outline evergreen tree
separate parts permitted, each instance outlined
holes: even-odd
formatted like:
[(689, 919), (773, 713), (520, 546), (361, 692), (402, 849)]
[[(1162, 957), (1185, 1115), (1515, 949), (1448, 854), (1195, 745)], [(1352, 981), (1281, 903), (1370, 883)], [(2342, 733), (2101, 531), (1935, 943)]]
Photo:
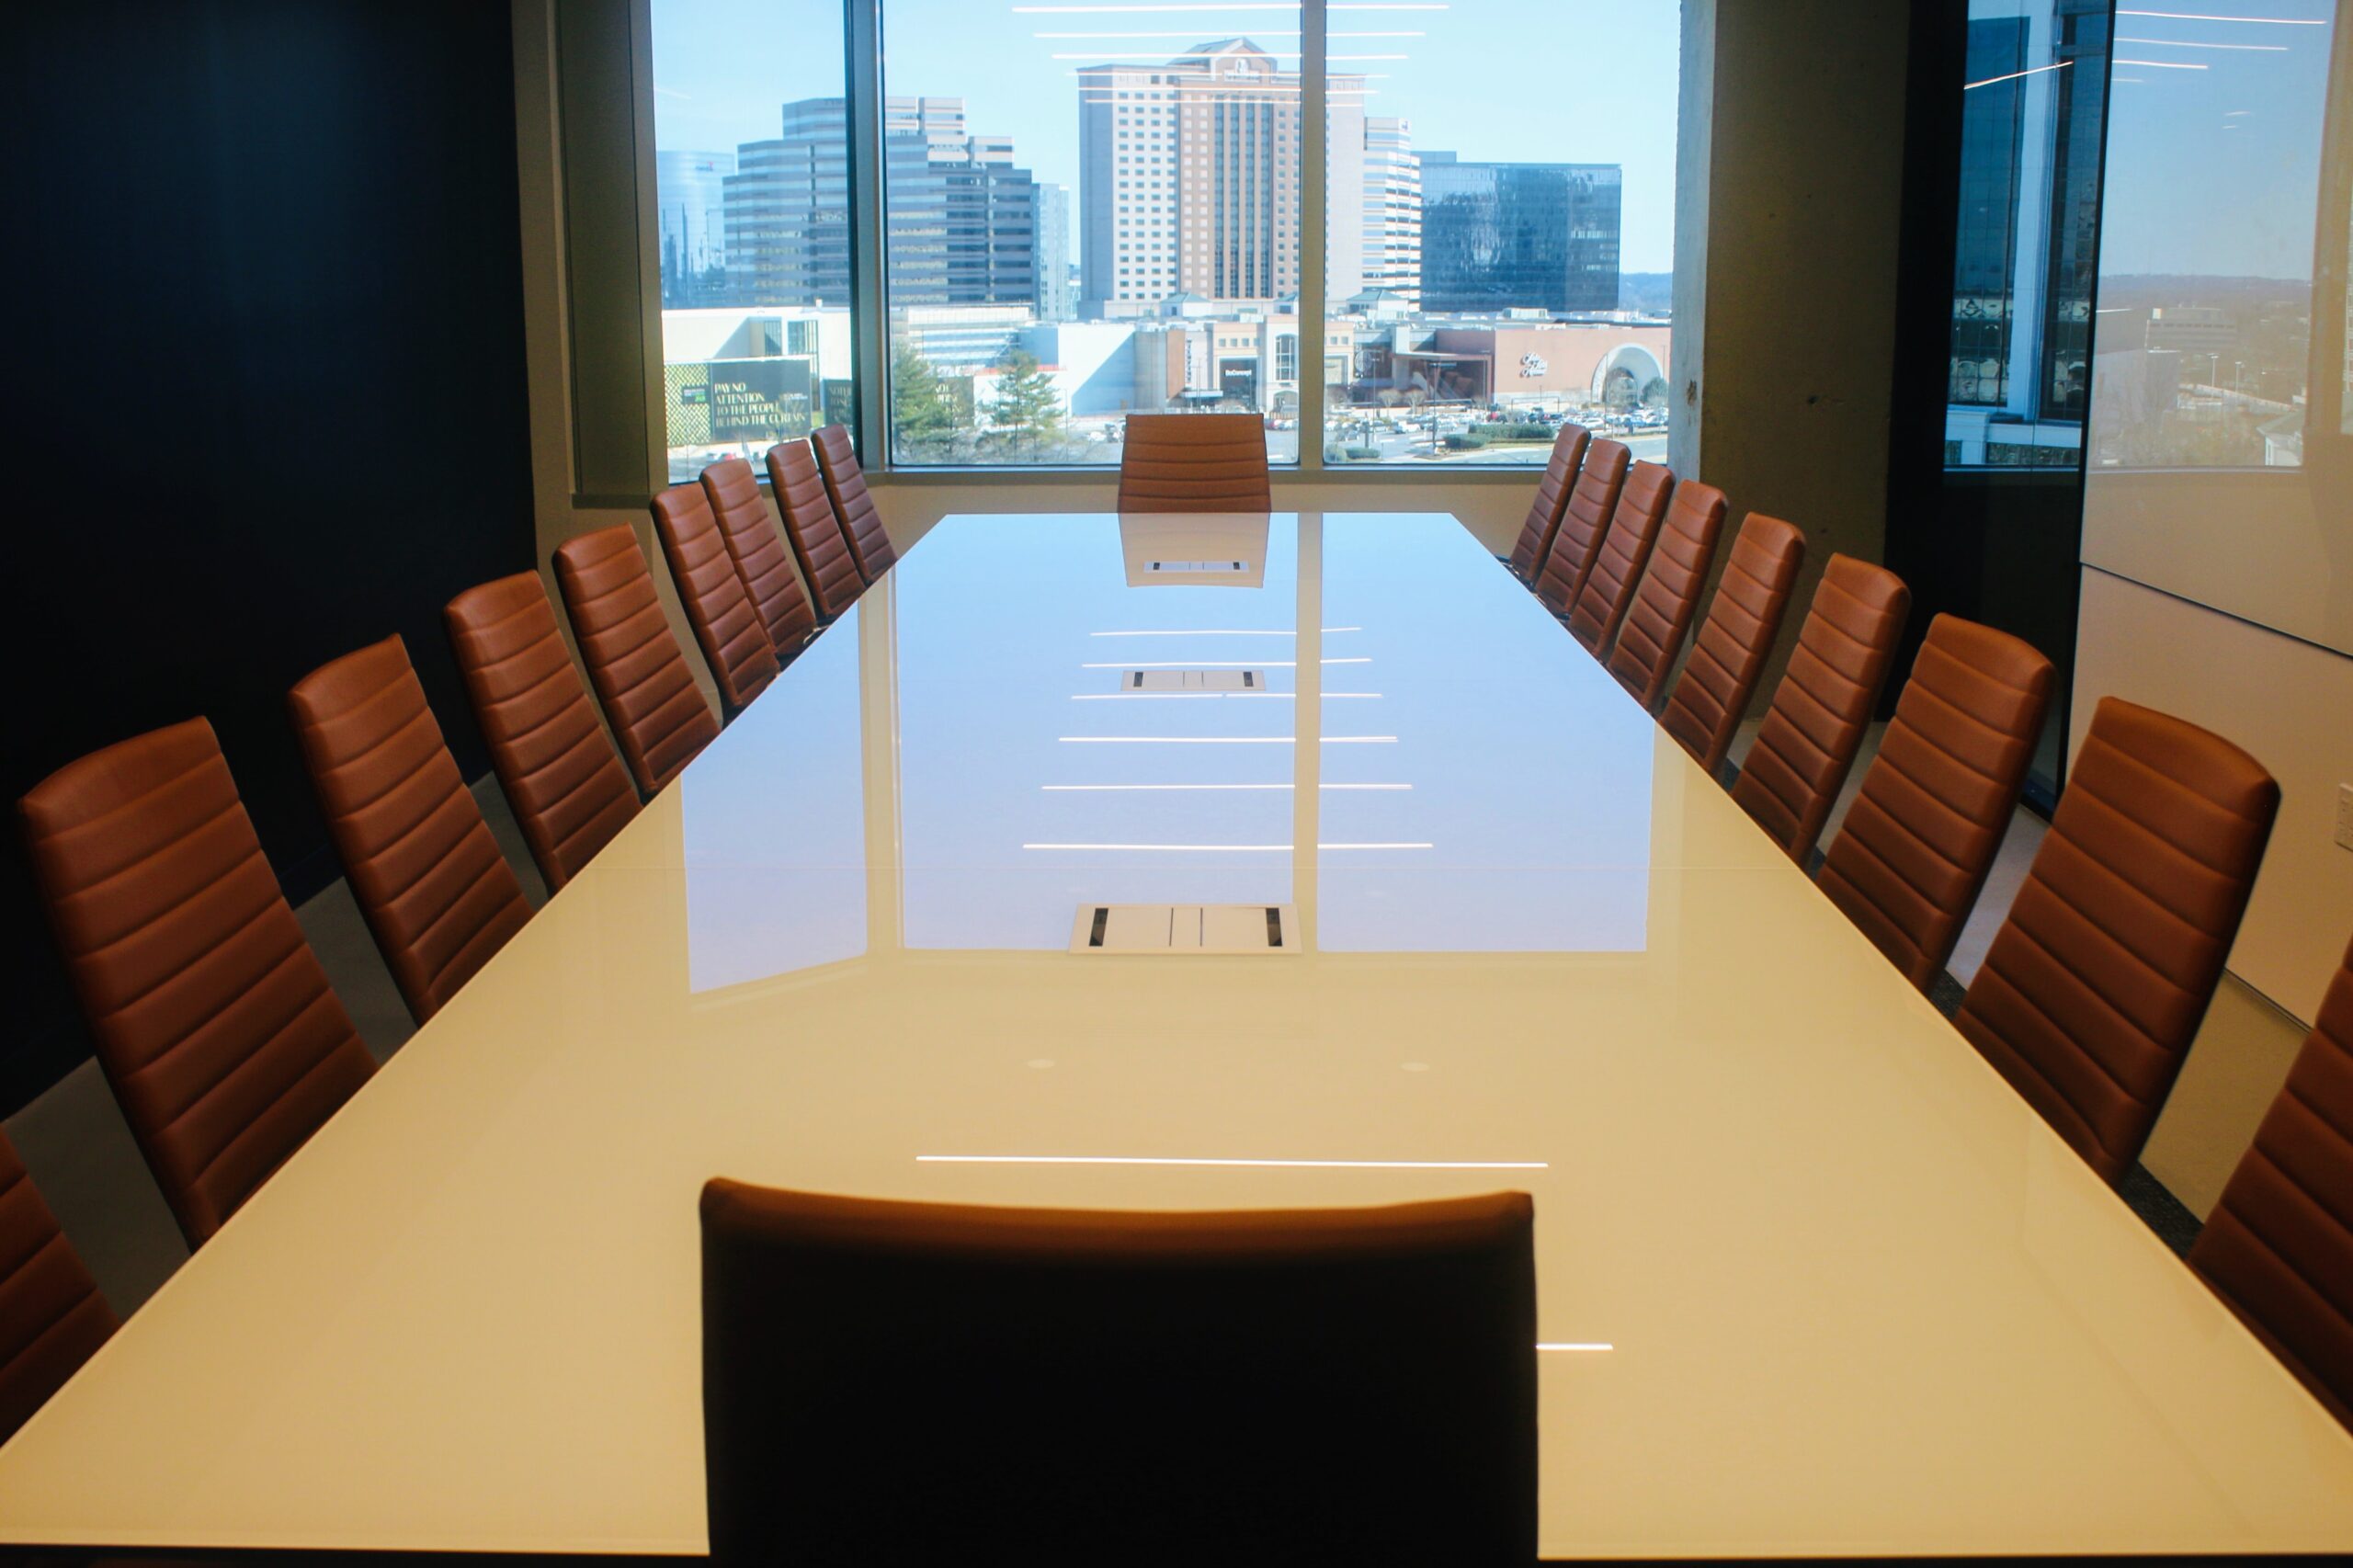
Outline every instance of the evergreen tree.
[(892, 402), (894, 437), (898, 443), (909, 445), (951, 436), (959, 422), (955, 399), (926, 360), (904, 341), (894, 347), (892, 377)]
[(1017, 350), (1010, 356), (987, 412), (992, 424), (1015, 449), (1033, 452), (1060, 435), (1063, 416), (1061, 399), (1050, 374), (1042, 369), (1033, 356)]

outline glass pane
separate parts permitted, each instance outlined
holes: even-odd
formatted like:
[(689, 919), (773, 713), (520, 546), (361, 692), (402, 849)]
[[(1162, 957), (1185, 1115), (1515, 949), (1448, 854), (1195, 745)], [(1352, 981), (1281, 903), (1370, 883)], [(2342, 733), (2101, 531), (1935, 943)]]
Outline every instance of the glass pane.
[(902, 464), (1117, 464), (1128, 414), (1237, 410), (1264, 415), (1272, 461), (1296, 461), (1299, 351), (1300, 19), (1295, 5), (974, 7), (968, 0), (889, 0), (883, 9), (886, 108), (885, 180), (893, 457)]
[(2090, 386), (2093, 267), (2099, 233), (2100, 146), (2108, 87), (2110, 28), (2109, 0), (1972, 0), (1967, 26), (1946, 435), (1948, 466), (2078, 469)]
[(1336, 4), (1329, 12), (1330, 92), (1325, 462), (1542, 464), (1563, 418), (1631, 441), (1638, 457), (1664, 460), (1669, 382), (1680, 6), (1658, 1), (1607, 6), (1582, 0), (1456, 0), (1449, 5)]
[(652, 17), (666, 418), (672, 481), (692, 479), (705, 464), (733, 454), (757, 460), (767, 446), (850, 418), (854, 354), (850, 305), (850, 204), (845, 108), (844, 10), (838, 0), (652, 0)]

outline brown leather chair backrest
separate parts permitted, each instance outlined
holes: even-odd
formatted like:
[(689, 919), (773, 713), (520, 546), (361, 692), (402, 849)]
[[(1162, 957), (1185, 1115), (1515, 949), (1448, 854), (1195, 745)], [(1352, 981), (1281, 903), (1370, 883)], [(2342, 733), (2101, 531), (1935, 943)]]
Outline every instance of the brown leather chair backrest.
[(1648, 712), (1656, 706), (1696, 613), (1699, 596), (1711, 568), (1727, 507), (1722, 491), (1694, 481), (1677, 484), (1646, 567), (1624, 617), (1607, 667)]
[(807, 585), (818, 615), (830, 622), (854, 604), (866, 585), (847, 536), (844, 533), (808, 441), (794, 441), (772, 446), (765, 456), (771, 486), (801, 574)]
[(15, 1433), (114, 1332), (119, 1323), (31, 1181), (13, 1145), (0, 1134), (0, 1443)]
[(638, 812), (639, 799), (592, 709), (586, 687), (563, 644), (551, 602), (537, 572), (524, 572), (466, 591), (449, 603), (444, 618), (479, 727), (485, 739), (505, 794), (551, 892), (564, 886)]
[(1252, 414), (1199, 414), (1196, 415), (1131, 415), (1125, 421), (1118, 502), (1120, 511), (1129, 513), (1271, 513), (1271, 493), (1263, 419)]
[(64, 767), (19, 802), (31, 862), (51, 926), (115, 1096), (189, 1244), (199, 1245), (371, 1075), (375, 1066), (295, 920), (259, 844), (209, 722), (199, 718), (126, 740)]
[(1592, 566), (1573, 602), (1568, 623), (1572, 634), (1597, 657), (1605, 653), (1632, 600), (1633, 588), (1643, 572), (1675, 486), (1672, 472), (1662, 465), (1645, 461), (1632, 464)]
[(1581, 470), (1590, 438), (1589, 432), (1582, 426), (1568, 422), (1562, 426), (1508, 562), (1509, 570), (1524, 582), (1533, 582), (1550, 551), (1574, 484)]
[(809, 1196), (712, 1181), (701, 1199), (705, 1447), (710, 1547), (716, 1563), (999, 1562), (1106, 1563), (1134, 1560), (1143, 1527), (1154, 1562), (1532, 1564), (1536, 1553), (1535, 1287), (1530, 1200), (1523, 1194), (1313, 1212), (1135, 1213), (958, 1207)]
[(733, 457), (703, 469), (700, 481), (706, 498), (754, 610), (766, 630), (773, 653), (780, 665), (795, 656), (816, 630), (816, 619), (796, 573), (790, 551), (759, 491), (756, 473), (747, 460)]
[(2131, 1171), (2202, 1019), (2236, 932), (2280, 800), (2278, 784), (2255, 758), (2215, 734), (2173, 717), (2109, 697), (2099, 703), (2033, 865), (1955, 1018), (1956, 1026), (2103, 1177), (2114, 1184)]
[(398, 635), (323, 665), (290, 689), (290, 709), (310, 777), (353, 893), (412, 1012), (420, 1023), (429, 1019), (529, 918), (530, 909), (449, 749)]
[(2348, 950), (2324, 998), (2317, 1022), (2189, 1254), (2189, 1264), (2341, 1422), (2353, 1428), (2353, 949)]
[(1592, 441), (1534, 586), (1540, 600), (1557, 615), (1567, 615), (1597, 552), (1628, 474), (1631, 453), (1622, 443), (1602, 437)]
[(1802, 531), (1784, 520), (1752, 512), (1745, 519), (1686, 664), (1659, 722), (1712, 777), (1720, 771), (1776, 642), (1805, 550)]
[(1924, 992), (1938, 982), (2007, 830), (2047, 710), (2055, 675), (2051, 662), (2029, 643), (1989, 627), (1941, 614), (1932, 621), (1893, 716), (1817, 880), (1824, 893)]
[(851, 545), (861, 577), (870, 585), (877, 581), (897, 561), (893, 548), (866, 484), (847, 428), (830, 425), (816, 431), (811, 438), (813, 454), (843, 533)]
[(1892, 572), (1847, 556), (1833, 554), (1814, 596), (1794, 652), (1733, 790), (1733, 799), (1799, 863), (1804, 864), (1846, 780), (1870, 722), (1909, 610), (1910, 591)]
[(650, 511), (689, 623), (729, 712), (741, 712), (776, 676), (780, 669), (767, 630), (746, 592), (701, 484), (671, 485), (653, 497)]
[(584, 663), (636, 785), (648, 795), (665, 786), (719, 733), (716, 720), (695, 684), (664, 614), (642, 551), (631, 528), (617, 526), (569, 540), (555, 551), (556, 574)]

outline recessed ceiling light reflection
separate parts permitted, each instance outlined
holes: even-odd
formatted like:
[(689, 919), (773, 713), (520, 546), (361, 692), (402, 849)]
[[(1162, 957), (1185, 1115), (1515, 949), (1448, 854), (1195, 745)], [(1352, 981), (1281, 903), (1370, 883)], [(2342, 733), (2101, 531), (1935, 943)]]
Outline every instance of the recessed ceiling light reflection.
[(916, 1156), (916, 1163), (1184, 1167), (1457, 1170), (1549, 1170), (1549, 1162), (1283, 1159), (1060, 1155), (924, 1154)]

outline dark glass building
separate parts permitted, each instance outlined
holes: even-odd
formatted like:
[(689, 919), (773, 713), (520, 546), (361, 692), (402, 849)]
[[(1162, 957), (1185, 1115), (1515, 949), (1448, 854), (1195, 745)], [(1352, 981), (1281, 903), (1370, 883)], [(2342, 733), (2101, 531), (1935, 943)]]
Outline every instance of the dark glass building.
[(1444, 151), (1421, 153), (1422, 199), (1422, 308), (1436, 312), (1486, 313), (1518, 308), (1561, 313), (1614, 310), (1618, 308), (1622, 172), (1619, 165), (1465, 162)]

